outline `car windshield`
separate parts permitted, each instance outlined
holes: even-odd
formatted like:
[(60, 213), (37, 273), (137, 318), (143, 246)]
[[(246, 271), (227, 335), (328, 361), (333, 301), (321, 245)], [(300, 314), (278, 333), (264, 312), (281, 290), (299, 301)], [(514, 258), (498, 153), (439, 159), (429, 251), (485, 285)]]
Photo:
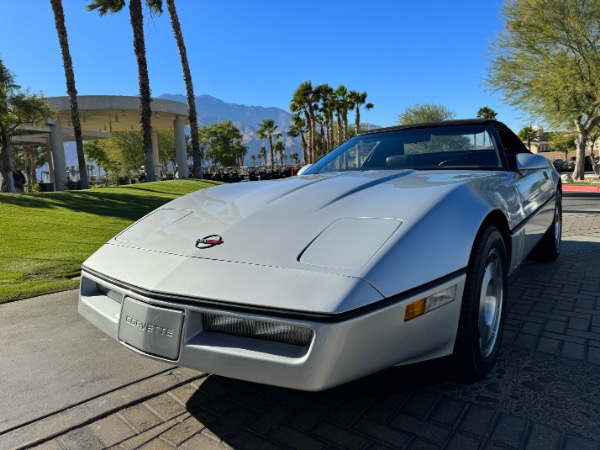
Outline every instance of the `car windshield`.
[(414, 128), (377, 132), (358, 136), (348, 141), (318, 161), (304, 173), (309, 174), (344, 171), (395, 170), (409, 169), (418, 170), (449, 170), (462, 169), (483, 170), (498, 169), (502, 167), (495, 141), (491, 136), (485, 123), (465, 126), (453, 126)]

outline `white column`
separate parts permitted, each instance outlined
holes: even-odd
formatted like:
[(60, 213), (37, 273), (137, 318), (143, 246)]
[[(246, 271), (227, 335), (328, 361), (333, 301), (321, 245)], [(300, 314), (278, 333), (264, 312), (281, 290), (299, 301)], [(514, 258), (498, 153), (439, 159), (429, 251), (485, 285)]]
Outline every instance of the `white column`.
[(67, 181), (66, 166), (61, 122), (58, 119), (50, 124), (51, 131), (50, 132), (51, 153), (52, 161), (53, 161), (55, 190), (59, 191), (67, 189), (66, 188)]
[(47, 152), (47, 156), (48, 168), (50, 180), (51, 183), (55, 184), (54, 169), (53, 160), (51, 150), (51, 144), (49, 138), (46, 145)]
[(186, 147), (184, 122), (182, 118), (178, 117), (173, 121), (174, 131), (176, 155), (176, 159), (178, 168), (178, 177), (181, 179), (187, 179), (189, 175), (188, 170), (188, 166), (187, 149)]
[(153, 158), (155, 176), (157, 181), (163, 179), (162, 166), (159, 161), (160, 161), (159, 155), (158, 142), (156, 131), (153, 127), (151, 132), (152, 144), (152, 160)]

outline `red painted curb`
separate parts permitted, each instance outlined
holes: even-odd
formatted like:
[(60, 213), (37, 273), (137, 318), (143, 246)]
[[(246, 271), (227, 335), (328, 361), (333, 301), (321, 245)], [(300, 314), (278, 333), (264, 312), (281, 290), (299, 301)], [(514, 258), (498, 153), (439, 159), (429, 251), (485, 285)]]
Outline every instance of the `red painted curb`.
[(600, 192), (600, 186), (575, 186), (563, 185), (562, 188), (563, 191), (574, 192), (593, 192), (597, 193)]

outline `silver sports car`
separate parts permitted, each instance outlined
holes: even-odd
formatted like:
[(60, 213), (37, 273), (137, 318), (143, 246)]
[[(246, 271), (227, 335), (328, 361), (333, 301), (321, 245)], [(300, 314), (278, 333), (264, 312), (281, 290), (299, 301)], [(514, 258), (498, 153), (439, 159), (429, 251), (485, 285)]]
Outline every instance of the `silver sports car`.
[(463, 120), (379, 129), (351, 139), (294, 178), (280, 180), (222, 185), (187, 195), (156, 209), (105, 244), (83, 264), (79, 312), (101, 330), (141, 355), (229, 377), (304, 390), (323, 390), (392, 366), (454, 355), (459, 378), (468, 383), (483, 377), (491, 370), (499, 352), (506, 307), (509, 274), (531, 253), (548, 261), (558, 257), (561, 245), (561, 185), (559, 175), (544, 157), (530, 153), (519, 139), (501, 122), (486, 120)]

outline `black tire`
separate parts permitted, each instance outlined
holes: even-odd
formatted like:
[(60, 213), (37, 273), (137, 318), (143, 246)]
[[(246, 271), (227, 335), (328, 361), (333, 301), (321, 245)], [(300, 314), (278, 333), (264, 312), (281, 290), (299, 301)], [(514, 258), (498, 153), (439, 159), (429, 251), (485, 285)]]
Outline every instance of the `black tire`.
[(485, 377), (492, 369), (497, 358), (501, 342), (507, 299), (507, 281), (508, 275), (506, 250), (503, 236), (495, 226), (489, 225), (481, 230), (474, 244), (467, 271), (467, 277), (462, 301), (460, 318), (454, 350), (458, 379), (465, 383), (472, 383)]
[(560, 191), (558, 191), (556, 197), (556, 201), (553, 220), (551, 225), (535, 248), (533, 254), (535, 258), (541, 261), (551, 262), (557, 259), (561, 251), (562, 227), (562, 199)]

